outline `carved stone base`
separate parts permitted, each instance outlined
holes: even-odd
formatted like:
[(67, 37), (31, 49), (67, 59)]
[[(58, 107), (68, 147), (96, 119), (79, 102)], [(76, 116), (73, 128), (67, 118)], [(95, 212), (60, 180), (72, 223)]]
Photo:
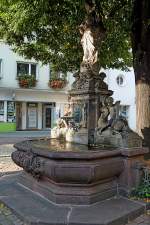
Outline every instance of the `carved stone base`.
[[(22, 184), (33, 190), (38, 192), (43, 195), (50, 200), (61, 204), (65, 203), (74, 204), (90, 204), (103, 199), (109, 198), (117, 194), (117, 181), (116, 177), (120, 175), (123, 170), (123, 161), (120, 156), (120, 152), (117, 150), (112, 151), (106, 150), (97, 151), (93, 150), (84, 149), (84, 145), (76, 146), (76, 150), (72, 151), (72, 147), (70, 144), (70, 151), (49, 151), (46, 149), (41, 149), (35, 146), (34, 145), (35, 141), (25, 142), (15, 145), (18, 150), (12, 153), (12, 158), (16, 164), (22, 167), (29, 174), (22, 179)], [(31, 180), (31, 174), (33, 178)]]
[[(20, 178), (20, 174), (16, 175), (4, 176), (0, 178), (0, 198), (3, 203), (12, 210), (13, 208), (13, 214), (16, 214), (21, 219), (22, 223), (18, 223), (20, 224), (45, 225), (84, 225), (82, 224), (91, 225), (109, 225), (116, 224), (123, 225), (127, 224), (129, 220), (132, 220), (140, 215), (144, 213), (146, 205), (140, 202), (130, 200), (126, 198), (118, 196), (99, 202), (95, 204), (87, 205), (82, 205), (64, 204), (56, 204), (44, 198), (35, 191), (37, 184), (39, 187), (39, 182), (34, 180), (28, 176), (24, 175), (23, 174)], [(32, 190), (34, 191), (31, 191), (22, 184), (26, 185), (27, 181), (29, 185), (33, 185)], [(5, 221), (1, 220), (1, 224), (6, 224)], [(17, 220), (15, 224), (17, 224)]]
[[(21, 183), (32, 190), (38, 192), (50, 200), (56, 203), (62, 204), (66, 203), (71, 204), (90, 204), (105, 199), (109, 198), (118, 193), (123, 192), (127, 194), (137, 185), (141, 177), (141, 167), (144, 163), (143, 155), (148, 152), (148, 149), (138, 149), (134, 148), (130, 149), (115, 149), (111, 150), (106, 148), (88, 150), (88, 148), (84, 145), (77, 145), (69, 144), (66, 150), (60, 146), (58, 152), (55, 145), (53, 150), (49, 151), (48, 146), (44, 148), (38, 146), (38, 141), (35, 140), (31, 141), (26, 141), (16, 144), (17, 151), (12, 153), (12, 158), (15, 163), (23, 168), (28, 174), (22, 177)], [(43, 140), (43, 146), (45, 140)]]
[(53, 182), (49, 179), (43, 178), (39, 181), (35, 180), (30, 174), (26, 173), (24, 173), (20, 178), (19, 183), (23, 185), (31, 190), (39, 193), (46, 198), (51, 201), (58, 204), (67, 204), (84, 205), (88, 205), (96, 202), (105, 200), (117, 195), (117, 182), (115, 178), (113, 178), (102, 181), (102, 183), (90, 184), (81, 184), (83, 185), (75, 184), (66, 184), (62, 183), (60, 184)]

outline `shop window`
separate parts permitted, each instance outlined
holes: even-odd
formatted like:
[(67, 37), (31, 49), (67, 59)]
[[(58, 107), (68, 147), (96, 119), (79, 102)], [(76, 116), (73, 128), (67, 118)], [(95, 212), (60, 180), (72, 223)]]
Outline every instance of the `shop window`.
[(129, 106), (125, 105), (120, 105), (119, 111), (119, 115), (127, 119), (128, 121), (129, 111)]
[(15, 102), (9, 101), (7, 103), (7, 121), (10, 122), (15, 122), (16, 117), (15, 116)]
[(2, 59), (0, 59), (0, 80), (2, 77)]
[(24, 75), (32, 75), (36, 77), (37, 73), (37, 64), (33, 63), (27, 63), (21, 62), (17, 62), (17, 76)]
[(4, 101), (0, 101), (0, 122), (3, 122), (4, 120)]

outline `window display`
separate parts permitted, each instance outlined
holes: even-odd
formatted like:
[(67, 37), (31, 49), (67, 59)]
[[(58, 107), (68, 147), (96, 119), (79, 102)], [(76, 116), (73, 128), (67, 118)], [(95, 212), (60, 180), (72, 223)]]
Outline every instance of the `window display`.
[(0, 101), (0, 122), (3, 122), (4, 120), (4, 101)]
[(8, 102), (7, 103), (7, 121), (10, 122), (15, 122), (15, 103), (11, 101), (10, 101)]

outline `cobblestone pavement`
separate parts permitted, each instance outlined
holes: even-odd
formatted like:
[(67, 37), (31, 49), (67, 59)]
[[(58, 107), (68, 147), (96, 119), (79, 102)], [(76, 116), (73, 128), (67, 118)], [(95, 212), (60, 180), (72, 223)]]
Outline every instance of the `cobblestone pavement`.
[(150, 225), (150, 212), (146, 213), (148, 214), (142, 215), (134, 220), (134, 221), (129, 222), (127, 225)]
[[(0, 176), (1, 176), (15, 172), (21, 170), (21, 168), (16, 165), (12, 161), (10, 156), (11, 154), (15, 149), (13, 148), (13, 144), (7, 144), (3, 145), (0, 145)], [(25, 225), (16, 215), (0, 201), (0, 225)]]
[(0, 145), (0, 176), (2, 176), (6, 174), (8, 174), (21, 170), (21, 168), (14, 163), (13, 162), (11, 159), (10, 154), (11, 156), (11, 154), (15, 149), (13, 148), (13, 144), (7, 144), (5, 145)]
[(13, 214), (11, 210), (5, 206), (1, 201), (0, 203), (0, 225), (25, 225), (17, 216)]

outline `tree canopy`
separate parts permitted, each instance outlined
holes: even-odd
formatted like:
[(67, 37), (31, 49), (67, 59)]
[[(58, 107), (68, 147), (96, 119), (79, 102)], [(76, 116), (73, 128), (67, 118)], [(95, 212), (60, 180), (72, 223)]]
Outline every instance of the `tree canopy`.
[[(75, 0), (77, 1), (69, 0), (0, 0), (0, 37), (9, 44), (10, 44), (15, 51), (27, 58), (33, 58), (46, 64), (51, 62), (57, 66), (60, 71), (72, 71), (79, 68), (83, 53), (80, 41), (79, 26), (86, 16), (86, 11), (84, 6), (85, 0)], [(132, 58), (130, 38), (130, 24), (132, 0), (95, 0), (95, 3), (104, 25), (106, 29), (106, 36), (99, 51), (100, 51), (100, 65), (104, 68), (116, 68), (127, 69), (127, 67), (132, 65)]]

